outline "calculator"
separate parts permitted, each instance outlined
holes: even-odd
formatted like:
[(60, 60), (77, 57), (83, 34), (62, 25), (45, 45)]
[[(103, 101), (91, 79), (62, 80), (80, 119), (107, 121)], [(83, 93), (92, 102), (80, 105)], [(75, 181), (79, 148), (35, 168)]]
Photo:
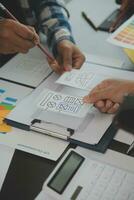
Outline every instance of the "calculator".
[(92, 157), (87, 157), (78, 151), (73, 149), (70, 149), (58, 164), (54, 170), (50, 175), (44, 184), (42, 191), (35, 200), (45, 200), (43, 199), (52, 200), (134, 200), (134, 173), (117, 167), (113, 165), (100, 161)]

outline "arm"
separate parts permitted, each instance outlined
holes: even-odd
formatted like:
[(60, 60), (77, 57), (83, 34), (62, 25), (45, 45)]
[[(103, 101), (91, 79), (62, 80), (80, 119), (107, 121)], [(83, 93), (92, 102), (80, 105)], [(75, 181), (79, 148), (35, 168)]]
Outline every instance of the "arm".
[(56, 53), (56, 51), (55, 47), (57, 43), (58, 42), (62, 40), (66, 39), (73, 42), (74, 44), (74, 40), (71, 32), (71, 28), (69, 23), (68, 20), (68, 14), (63, 4), (59, 3), (59, 1), (55, 0), (34, 0), (31, 5), (34, 6), (35, 14), (36, 12), (36, 17), (38, 20), (37, 25), (38, 23), (38, 29), (42, 31), (47, 36), (47, 40), (49, 47), (51, 47), (54, 53)]
[(43, 0), (37, 1), (35, 0), (33, 6), (34, 4), (34, 9), (36, 12), (36, 17), (38, 20), (38, 26), (41, 31), (47, 36), (47, 42), (55, 57), (58, 62), (58, 65), (54, 63), (50, 63), (53, 69), (58, 72), (62, 73), (64, 71), (69, 70), (73, 67), (76, 68), (80, 68), (83, 63), (85, 59), (83, 55), (80, 51), (76, 46), (72, 35), (70, 24), (69, 24), (67, 12), (62, 3), (62, 6), (61, 3), (57, 0)]

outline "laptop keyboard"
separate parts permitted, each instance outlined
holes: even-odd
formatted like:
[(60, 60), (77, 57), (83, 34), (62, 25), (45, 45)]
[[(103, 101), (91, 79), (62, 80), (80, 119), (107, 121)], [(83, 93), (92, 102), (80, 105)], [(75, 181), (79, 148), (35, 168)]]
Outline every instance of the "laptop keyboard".
[[(92, 160), (91, 160), (90, 164), (87, 166), (86, 170), (88, 175), (85, 178), (88, 180), (85, 180), (86, 186), (82, 189), (83, 191), (78, 197), (79, 200), (134, 200), (134, 174), (125, 170), (120, 169), (109, 165)], [(84, 169), (84, 173), (85, 175), (85, 171)]]

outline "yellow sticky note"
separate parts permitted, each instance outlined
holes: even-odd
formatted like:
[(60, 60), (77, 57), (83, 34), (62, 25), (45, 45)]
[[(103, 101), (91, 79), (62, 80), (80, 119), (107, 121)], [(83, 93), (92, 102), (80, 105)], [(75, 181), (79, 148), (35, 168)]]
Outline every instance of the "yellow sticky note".
[(6, 133), (11, 131), (11, 126), (8, 125), (4, 122), (3, 121), (6, 116), (7, 116), (10, 111), (8, 110), (0, 110), (0, 132), (2, 132)]
[(5, 118), (10, 112), (10, 110), (0, 110), (0, 117), (1, 117)]
[(4, 123), (0, 124), (0, 132), (2, 132), (6, 133), (11, 131), (12, 129), (12, 127), (3, 122)]
[(125, 48), (124, 50), (125, 52), (133, 63), (134, 63), (134, 50), (129, 49)]

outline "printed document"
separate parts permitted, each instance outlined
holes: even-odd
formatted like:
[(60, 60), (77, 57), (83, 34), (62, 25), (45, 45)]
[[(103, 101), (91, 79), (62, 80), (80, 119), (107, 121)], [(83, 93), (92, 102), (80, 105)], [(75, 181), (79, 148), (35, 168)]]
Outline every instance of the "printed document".
[(51, 90), (47, 90), (38, 104), (39, 107), (44, 110), (48, 112), (57, 112), (61, 114), (64, 114), (74, 116), (79, 118), (84, 117), (85, 117), (88, 111), (88, 109), (93, 105), (87, 105), (83, 103), (82, 97), (78, 97), (70, 95), (67, 95), (62, 93), (58, 93)]
[(91, 66), (96, 64), (86, 63), (84, 64), (81, 69), (78, 70), (74, 69), (70, 70), (72, 71), (66, 72), (62, 75), (60, 77), (56, 82), (56, 83), (72, 87), (77, 88), (82, 90), (86, 90), (88, 91), (96, 85), (102, 81), (106, 79), (111, 77), (112, 79), (112, 75), (108, 74), (107, 75), (102, 73), (103, 74), (99, 74), (92, 72), (91, 71), (90, 65)]
[(131, 49), (133, 49), (134, 51), (134, 15), (129, 19), (112, 34), (110, 36), (108, 39), (108, 43), (109, 42), (115, 45), (126, 48)]
[(12, 128), (12, 131), (8, 133), (4, 134), (0, 134), (0, 144), (4, 144), (9, 146), (32, 154), (42, 157), (52, 160), (56, 161), (61, 155), (68, 145), (69, 143), (66, 141), (54, 138), (46, 135), (31, 131), (25, 131), (20, 129), (14, 128)]
[(41, 50), (36, 47), (32, 49), (26, 54), (18, 54), (1, 68), (0, 69), (0, 77), (13, 81), (27, 85), (35, 87), (37, 87), (40, 83), (43, 80), (52, 72), (51, 68), (49, 66), (45, 56), (44, 55), (41, 51)]

